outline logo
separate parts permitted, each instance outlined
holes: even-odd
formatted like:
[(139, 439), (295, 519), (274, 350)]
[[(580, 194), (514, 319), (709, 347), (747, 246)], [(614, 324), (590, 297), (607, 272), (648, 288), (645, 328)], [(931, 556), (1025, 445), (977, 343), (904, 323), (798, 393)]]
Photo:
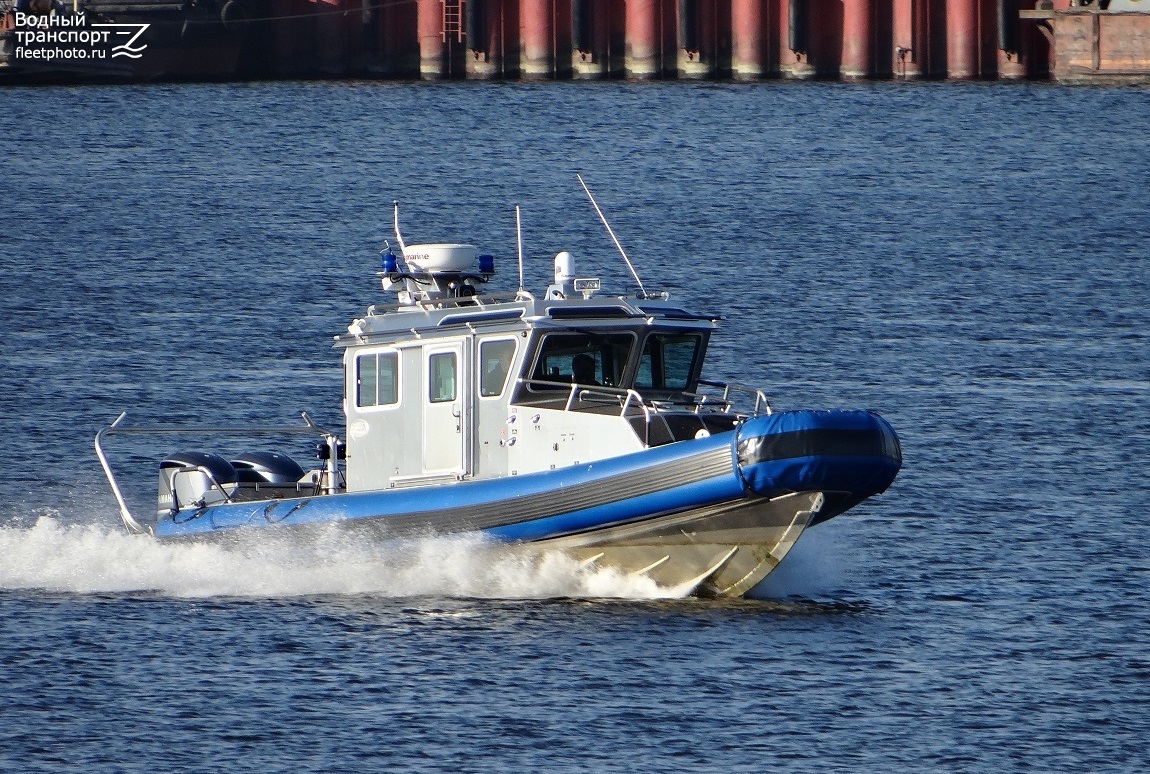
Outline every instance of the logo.
[(96, 61), (120, 58), (140, 59), (148, 45), (141, 38), (150, 25), (146, 23), (129, 23), (89, 22), (86, 11), (73, 14), (31, 14), (15, 11), (13, 35), (15, 44), (12, 54), (13, 60), (81, 60)]
[(122, 39), (126, 36), (127, 40), (114, 46), (111, 50), (112, 58), (121, 56), (135, 59), (139, 59), (148, 44), (138, 41), (144, 31), (148, 29), (150, 24), (144, 23), (140, 24), (124, 23), (95, 23), (91, 26), (98, 28), (108, 28), (112, 30), (113, 39)]

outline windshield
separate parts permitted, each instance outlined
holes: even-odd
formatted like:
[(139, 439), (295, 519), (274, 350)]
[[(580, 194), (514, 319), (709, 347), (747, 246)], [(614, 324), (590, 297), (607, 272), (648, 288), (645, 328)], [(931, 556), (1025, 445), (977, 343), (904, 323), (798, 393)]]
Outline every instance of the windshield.
[[(583, 333), (563, 333), (544, 335), (532, 375), (532, 380), (618, 387), (621, 383), (626, 366), (635, 342), (635, 337), (628, 333), (599, 334)], [(547, 389), (546, 385), (532, 385), (532, 389)]]
[(635, 379), (635, 388), (641, 390), (646, 389), (676, 391), (690, 391), (697, 376), (699, 363), (704, 347), (704, 336), (698, 333), (652, 333), (646, 338)]

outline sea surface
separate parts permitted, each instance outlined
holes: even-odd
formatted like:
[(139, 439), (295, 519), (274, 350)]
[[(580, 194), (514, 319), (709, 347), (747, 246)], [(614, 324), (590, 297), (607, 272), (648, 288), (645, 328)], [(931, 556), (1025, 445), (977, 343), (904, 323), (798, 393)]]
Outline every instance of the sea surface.
[[(1144, 771), (1150, 763), (1150, 89), (996, 84), (522, 84), (280, 83), (276, 84), (0, 89), (0, 772), (748, 771)], [(541, 291), (556, 250), (572, 250), (580, 272), (622, 292), (631, 280), (575, 179), (586, 178), (645, 283), (726, 318), (712, 351), (710, 375), (764, 386), (776, 408), (858, 407), (879, 410), (901, 433), (906, 466), (888, 493), (812, 531), (748, 601), (681, 600), (644, 581), (582, 571), (559, 559), (531, 564), (468, 538), (371, 547), (330, 539), (311, 544), (161, 545), (125, 533), (92, 448), (93, 435), (125, 409), (131, 421), (241, 426), (294, 424), (305, 409), (322, 425), (341, 427), (338, 356), (330, 339), (381, 295), (374, 273), (397, 199), (407, 241), (470, 241), (497, 255), (498, 289), (516, 287), (514, 205), (522, 206), (526, 287)], [(130, 501), (147, 513), (160, 455), (172, 450), (121, 437), (108, 445)]]

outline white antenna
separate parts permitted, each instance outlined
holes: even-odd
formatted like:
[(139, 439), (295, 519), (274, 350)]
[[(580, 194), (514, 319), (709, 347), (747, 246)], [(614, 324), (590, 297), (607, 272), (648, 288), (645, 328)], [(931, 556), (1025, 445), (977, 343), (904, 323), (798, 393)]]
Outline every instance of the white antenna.
[(398, 215), (399, 208), (399, 204), (398, 200), (393, 200), (393, 210), (394, 214), (393, 218), (394, 222), (394, 228), (397, 240), (401, 249), (404, 254), (406, 250), (404, 241), (400, 231)]
[(517, 297), (524, 292), (523, 271), (523, 252), (521, 228), (520, 208), (518, 204), (515, 206), (516, 220), (516, 230), (518, 259), (519, 281), (519, 287)]
[(638, 285), (642, 297), (646, 297), (645, 290), (639, 277), (633, 266), (620, 243), (581, 175), (577, 173), (577, 178), (589, 198), (601, 221), (607, 230), (619, 252), (622, 256)]

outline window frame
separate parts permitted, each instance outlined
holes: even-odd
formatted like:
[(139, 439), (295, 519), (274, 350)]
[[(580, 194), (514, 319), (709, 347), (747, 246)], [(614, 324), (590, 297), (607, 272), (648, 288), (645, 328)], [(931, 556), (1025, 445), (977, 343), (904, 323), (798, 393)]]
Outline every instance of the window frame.
[[(582, 336), (592, 340), (611, 337), (628, 338), (629, 342), (617, 370), (618, 376), (617, 383), (602, 385), (614, 389), (626, 389), (620, 385), (628, 384), (636, 348), (640, 340), (638, 332), (632, 329), (601, 331), (592, 330), (572, 331), (550, 331), (543, 333), (535, 344), (531, 367), (525, 372), (531, 374), (527, 386), (529, 392), (536, 394), (552, 392), (560, 388), (554, 387), (535, 386), (534, 382), (539, 381), (564, 383), (564, 374), (559, 374), (557, 378), (552, 378), (548, 375), (535, 375), (543, 366), (548, 340), (552, 339), (573, 338)], [(599, 376), (607, 376), (602, 371), (603, 362), (600, 357), (596, 356), (597, 366), (599, 370)], [(602, 347), (580, 350), (596, 355), (601, 352)]]
[[(427, 389), (426, 399), (429, 404), (452, 403), (459, 400), (460, 390), (460, 358), (455, 350), (429, 352), (426, 357), (427, 379)], [(451, 365), (451, 397), (438, 397), (436, 390), (439, 385), (440, 372), (436, 370), (438, 366), (436, 364), (447, 358)]]
[[(636, 362), (636, 369), (631, 381), (633, 389), (641, 393), (645, 391), (663, 394), (674, 393), (686, 393), (696, 389), (709, 339), (708, 332), (695, 329), (684, 330), (665, 329), (649, 331), (643, 339)], [(694, 338), (696, 342), (684, 384), (680, 387), (667, 387), (666, 382), (667, 370), (665, 354), (666, 353), (665, 338)], [(651, 383), (640, 385), (639, 381), (649, 346), (653, 340), (660, 341), (659, 363), (661, 370), (661, 385), (655, 384), (655, 356), (651, 357)]]
[[(507, 394), (519, 349), (519, 338), (514, 336), (493, 336), (479, 340), (476, 358), (478, 365), (476, 372), (476, 394), (480, 400), (498, 400)], [(508, 344), (512, 347), (509, 365), (503, 379), (498, 392), (490, 394), (485, 394), (483, 381), (486, 364), (483, 355), (485, 346), (496, 344)]]
[[(399, 350), (392, 347), (365, 352), (359, 352), (354, 355), (353, 360), (354, 408), (359, 411), (393, 410), (402, 404), (402, 361)], [(394, 367), (393, 392), (394, 401), (380, 402), (380, 375), (379, 364), (382, 357), (392, 361)], [(374, 382), (375, 402), (369, 403), (362, 402), (363, 392), (363, 381), (361, 377), (363, 362), (369, 359), (374, 360), (373, 378)]]

